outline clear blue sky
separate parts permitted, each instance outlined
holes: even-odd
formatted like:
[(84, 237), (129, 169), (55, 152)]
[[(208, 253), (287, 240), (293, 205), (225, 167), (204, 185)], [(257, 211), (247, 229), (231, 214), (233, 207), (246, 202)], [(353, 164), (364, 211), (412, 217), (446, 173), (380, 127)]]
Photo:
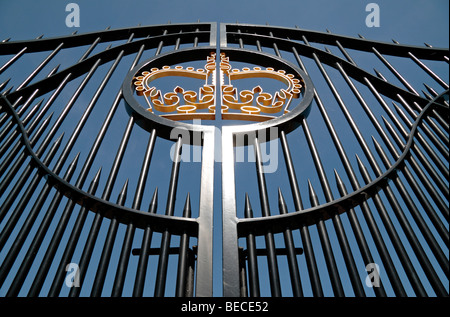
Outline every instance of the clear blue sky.
[[(144, 25), (159, 24), (168, 22), (177, 23), (194, 22), (198, 20), (202, 22), (236, 22), (258, 24), (269, 24), (278, 26), (291, 27), (297, 25), (302, 28), (323, 31), (327, 28), (335, 33), (356, 36), (358, 32), (370, 39), (390, 41), (391, 37), (402, 43), (415, 44), (420, 45), (426, 41), (435, 46), (448, 47), (449, 29), (448, 9), (450, 3), (446, 0), (425, 0), (397, 1), (381, 0), (376, 1), (348, 0), (333, 1), (327, 0), (303, 1), (299, 0), (228, 0), (224, 1), (212, 0), (173, 0), (127, 1), (114, 0), (108, 1), (84, 0), (68, 1), (54, 0), (38, 1), (16, 0), (0, 0), (0, 39), (11, 37), (16, 40), (33, 38), (43, 34), (47, 37), (68, 34), (75, 30), (65, 26), (65, 19), (68, 13), (64, 9), (69, 2), (76, 2), (80, 8), (80, 27), (75, 29), (80, 33), (101, 30), (107, 27), (118, 28), (134, 26), (140, 23)], [(364, 20), (368, 14), (365, 10), (367, 3), (376, 2), (380, 8), (380, 28), (367, 28)]]
[[(63, 36), (76, 31), (80, 34), (102, 30), (109, 26), (113, 29), (145, 25), (172, 23), (209, 22), (236, 22), (254, 24), (268, 24), (276, 26), (291, 27), (297, 26), (306, 29), (321, 31), (328, 29), (334, 33), (357, 37), (358, 33), (369, 39), (390, 42), (392, 38), (403, 44), (422, 45), (426, 42), (436, 47), (449, 47), (449, 0), (343, 0), (339, 1), (327, 0), (312, 0), (308, 1), (294, 0), (178, 0), (123, 1), (115, 0), (108, 1), (82, 0), (65, 1), (59, 0), (32, 1), (22, 0), (0, 0), (0, 41), (11, 36), (11, 41), (32, 39), (42, 34), (46, 37)], [(69, 13), (65, 11), (66, 5), (72, 2), (78, 4), (80, 9), (80, 28), (68, 28), (65, 23), (66, 17)], [(365, 21), (367, 14), (366, 5), (372, 2), (380, 6), (380, 27), (367, 28)]]

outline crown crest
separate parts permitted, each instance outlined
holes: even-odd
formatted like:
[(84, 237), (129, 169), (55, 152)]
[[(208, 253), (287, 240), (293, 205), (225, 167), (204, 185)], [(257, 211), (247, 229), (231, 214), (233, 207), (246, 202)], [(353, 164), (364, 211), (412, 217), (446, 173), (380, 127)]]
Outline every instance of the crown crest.
[[(147, 110), (160, 116), (174, 120), (188, 120), (197, 119), (214, 120), (216, 111), (216, 54), (212, 53), (207, 58), (204, 68), (196, 69), (192, 67), (174, 66), (176, 67), (165, 66), (144, 71), (134, 78), (134, 84), (137, 95), (144, 97), (148, 106)], [(220, 83), (221, 101), (220, 106), (222, 119), (256, 121), (264, 121), (269, 120), (288, 112), (293, 99), (299, 98), (303, 89), (303, 80), (298, 78), (291, 74), (287, 74), (284, 70), (276, 70), (270, 67), (264, 69), (260, 67), (233, 69), (227, 56), (221, 52), (220, 57)], [(185, 77), (202, 80), (204, 84), (199, 88), (198, 92), (191, 90), (187, 90), (177, 85), (173, 90), (164, 93), (153, 84), (156, 79), (171, 76)], [(239, 91), (233, 84), (234, 81), (248, 78), (267, 78), (279, 81), (286, 85), (286, 88), (280, 89), (273, 94), (264, 91), (262, 87), (258, 85), (252, 88)]]

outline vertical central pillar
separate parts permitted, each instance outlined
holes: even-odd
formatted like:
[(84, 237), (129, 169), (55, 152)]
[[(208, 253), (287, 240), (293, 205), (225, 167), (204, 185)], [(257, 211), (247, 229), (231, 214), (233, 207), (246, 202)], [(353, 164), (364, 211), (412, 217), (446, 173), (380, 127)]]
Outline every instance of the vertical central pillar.
[(237, 224), (238, 220), (236, 216), (235, 178), (234, 155), (234, 134), (231, 128), (227, 127), (222, 127), (222, 194), (223, 248), (223, 297), (240, 297), (239, 264), (238, 241)]

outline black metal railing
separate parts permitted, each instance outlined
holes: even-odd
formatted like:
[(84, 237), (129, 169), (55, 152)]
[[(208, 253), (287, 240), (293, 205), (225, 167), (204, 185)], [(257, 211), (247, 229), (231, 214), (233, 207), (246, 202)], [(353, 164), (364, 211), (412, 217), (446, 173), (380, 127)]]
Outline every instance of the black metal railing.
[[(0, 52), (0, 295), (8, 296), (214, 296), (448, 296), (449, 194), (449, 174), (448, 49), (388, 43), (293, 28), (239, 24), (194, 23), (147, 26), (25, 41), (2, 41)], [(211, 52), (225, 53), (230, 60), (265, 66), (272, 62), (306, 77), (302, 112), (288, 121), (282, 117), (246, 127), (215, 123), (221, 130), (221, 194), (214, 178), (216, 137), (213, 127), (203, 126), (201, 144), (188, 143), (179, 136), (171, 140), (164, 124), (148, 125), (132, 110), (124, 95), (122, 83), (142, 61), (160, 59), (171, 62), (195, 60)], [(250, 151), (255, 160), (236, 161), (237, 137), (244, 131), (259, 131), (248, 136), (242, 147)], [(201, 162), (185, 162), (181, 154), (201, 146)], [(269, 156), (277, 166), (275, 172), (267, 172), (266, 149), (275, 149)], [(263, 140), (259, 132), (276, 128), (276, 137), (270, 141)], [(213, 227), (213, 217), (222, 219), (222, 228)], [(214, 277), (215, 267), (222, 265), (223, 275)], [(212, 256), (215, 249), (221, 249), (221, 260)], [(216, 88), (216, 101), (222, 92)]]
[[(262, 52), (291, 61), (310, 76), (314, 84), (314, 100), (309, 116), (302, 121), (301, 128), (288, 134), (281, 130), (279, 140), (284, 159), (278, 168), (279, 180), (263, 171), (258, 139), (254, 140), (256, 167), (247, 166), (248, 172), (236, 180), (253, 177), (257, 192), (249, 186), (236, 192), (237, 206), (224, 215), (224, 233), (234, 226), (240, 239), (233, 244), (228, 241), (223, 248), (231, 247), (238, 254), (237, 245), (244, 249), (239, 263), (229, 256), (224, 259), (224, 271), (231, 272), (224, 291), (229, 296), (240, 296), (238, 284), (251, 296), (448, 296), (448, 84), (442, 78), (448, 77), (448, 50), (377, 42), (325, 33), (291, 28), (224, 23), (221, 27), (221, 51), (234, 47)], [(401, 64), (415, 83), (424, 84), (423, 96), (388, 60), (391, 56), (402, 57)], [(374, 263), (380, 266), (380, 284), (375, 287), (366, 283), (367, 275), (366, 266)], [(377, 70), (372, 74), (374, 55), (390, 75), (389, 80)], [(431, 62), (440, 75), (427, 66), (425, 61)], [(356, 55), (365, 65), (358, 65), (352, 54)], [(295, 252), (299, 247), (303, 250), (301, 255)], [(243, 278), (237, 272), (247, 271)], [(254, 191), (251, 198), (246, 191)], [(245, 211), (240, 216), (239, 207)], [(279, 249), (286, 250), (281, 256)], [(262, 248), (267, 252), (256, 252)]]
[[(210, 294), (212, 279), (210, 270), (196, 271), (198, 223), (198, 198), (192, 208), (189, 193), (198, 196), (199, 186), (182, 187), (187, 196), (185, 206), (175, 204), (180, 174), (181, 141), (177, 142), (172, 166), (168, 156), (157, 168), (170, 173), (151, 175), (156, 169), (151, 167), (155, 151), (167, 152), (167, 142), (160, 139), (156, 131), (144, 132), (136, 126), (134, 119), (124, 112), (122, 91), (117, 84), (116, 74), (133, 68), (141, 59), (161, 54), (163, 50), (177, 50), (184, 46), (215, 45), (215, 24), (199, 23), (128, 28), (57, 38), (41, 38), (31, 41), (2, 43), (1, 53), (7, 58), (1, 69), (2, 76), (12, 76), (2, 86), (2, 101), (1, 234), (2, 262), (0, 270), (0, 280), (3, 296), (182, 296), (196, 294)], [(48, 54), (24, 81), (19, 77), (29, 71), (26, 65), (28, 56), (36, 52)], [(158, 258), (156, 274), (147, 273), (148, 263), (157, 249)], [(77, 265), (77, 274), (67, 289), (68, 266), (71, 262)], [(68, 55), (74, 62), (62, 71), (57, 64), (60, 53), (64, 62)], [(178, 268), (175, 274), (168, 270), (170, 255), (176, 255)], [(165, 208), (158, 207), (160, 198), (168, 198)], [(46, 77), (40, 77), (48, 67), (54, 67)], [(110, 44), (104, 50), (95, 50), (103, 43)], [(168, 183), (169, 189), (167, 193), (162, 188)], [(86, 49), (80, 55), (79, 47)]]

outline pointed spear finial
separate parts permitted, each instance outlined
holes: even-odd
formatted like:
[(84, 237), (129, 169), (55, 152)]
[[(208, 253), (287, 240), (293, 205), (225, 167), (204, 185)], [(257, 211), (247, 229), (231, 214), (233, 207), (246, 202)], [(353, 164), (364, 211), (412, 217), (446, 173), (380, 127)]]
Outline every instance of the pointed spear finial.
[(10, 77), (9, 79), (8, 79), (2, 83), (0, 85), (0, 90), (2, 90), (6, 85), (7, 87), (7, 85), (11, 79)]
[(71, 163), (70, 164), (69, 166), (76, 166), (81, 152), (78, 152)]
[(343, 196), (347, 195), (347, 190), (345, 185), (338, 173), (336, 169), (334, 169), (335, 178), (337, 186), (338, 189), (341, 196)]
[(47, 78), (50, 77), (57, 72), (61, 64), (59, 64), (53, 68), (49, 73), (47, 76)]
[(77, 154), (69, 165), (66, 172), (64, 176), (64, 180), (69, 181), (70, 181), (71, 177), (72, 177), (77, 165), (80, 154), (80, 152), (77, 153), (79, 154)]
[(155, 214), (157, 210), (158, 198), (158, 188), (156, 187), (153, 194), (151, 201), (149, 205), (149, 212)]
[(373, 68), (377, 76), (381, 79), (387, 82), (387, 80), (377, 69)]
[(431, 87), (425, 83), (422, 84), (426, 87), (426, 88), (433, 96), (437, 96), (438, 95), (436, 91)]
[(100, 181), (101, 171), (102, 171), (102, 167), (100, 167), (94, 177), (88, 190), (89, 193), (91, 194), (95, 194), (96, 191)]
[(312, 185), (309, 179), (308, 180), (309, 196), (312, 207), (319, 205), (319, 203), (317, 195), (314, 190)]
[(191, 216), (191, 206), (190, 197), (190, 193), (188, 193), (186, 199), (183, 212), (183, 217), (188, 218), (192, 217)]
[(128, 187), (129, 179), (127, 178), (118, 196), (117, 200), (117, 204), (122, 206), (124, 205), (126, 200)]
[(10, 92), (14, 86), (12, 86), (10, 87), (2, 93), (2, 95), (6, 95), (10, 93)]
[(287, 208), (287, 206), (280, 187), (279, 189), (278, 187), (278, 201), (280, 214), (286, 214), (288, 213)]
[(244, 209), (245, 217), (248, 218), (253, 218), (253, 213), (249, 197), (247, 192), (245, 195), (245, 205)]
[(359, 154), (355, 154), (356, 159), (360, 170), (363, 175), (368, 173), (367, 170), (367, 169), (362, 161), (358, 155)]

